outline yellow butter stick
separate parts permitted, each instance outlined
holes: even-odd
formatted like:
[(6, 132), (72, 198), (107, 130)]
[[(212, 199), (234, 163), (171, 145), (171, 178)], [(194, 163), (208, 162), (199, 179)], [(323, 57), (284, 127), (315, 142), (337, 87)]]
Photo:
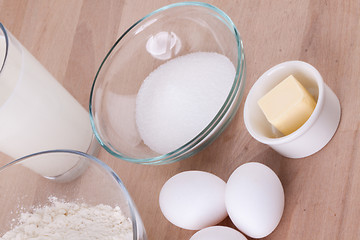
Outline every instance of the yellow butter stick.
[(287, 135), (295, 131), (303, 125), (309, 118), (316, 106), (316, 102), (312, 96), (293, 75), (291, 75), (277, 85), (265, 95), (258, 100), (258, 104), (261, 109), (270, 123), (283, 134)]

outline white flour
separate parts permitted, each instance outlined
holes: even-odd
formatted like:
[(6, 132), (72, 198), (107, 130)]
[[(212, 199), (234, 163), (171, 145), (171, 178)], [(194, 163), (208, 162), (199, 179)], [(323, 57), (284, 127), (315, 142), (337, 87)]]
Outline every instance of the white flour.
[(52, 205), (34, 209), (32, 212), (22, 213), (19, 220), (19, 224), (0, 238), (2, 240), (18, 240), (29, 239), (44, 240), (48, 239), (61, 240), (88, 240), (92, 239), (111, 240), (132, 240), (132, 225), (131, 220), (124, 216), (119, 207), (112, 208), (111, 206), (101, 204), (96, 206), (90, 206), (86, 204), (66, 203), (53, 198)]

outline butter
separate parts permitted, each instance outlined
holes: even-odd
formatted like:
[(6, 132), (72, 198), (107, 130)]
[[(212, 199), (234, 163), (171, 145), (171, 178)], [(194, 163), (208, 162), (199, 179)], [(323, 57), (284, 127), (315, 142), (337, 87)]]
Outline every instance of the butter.
[(258, 100), (259, 107), (261, 108), (267, 119), (275, 128), (285, 135), (287, 135), (295, 131), (303, 125), (308, 119), (312, 113), (316, 105), (316, 101), (294, 76), (290, 75), (271, 90), (268, 93)]

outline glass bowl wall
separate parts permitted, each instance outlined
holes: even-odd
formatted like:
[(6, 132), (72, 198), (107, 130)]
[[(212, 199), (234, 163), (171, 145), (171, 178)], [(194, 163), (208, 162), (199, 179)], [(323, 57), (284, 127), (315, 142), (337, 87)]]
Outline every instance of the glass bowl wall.
[[(13, 225), (23, 212), (31, 211), (34, 207), (51, 205), (50, 199), (54, 197), (67, 202), (84, 203), (93, 206), (100, 204), (104, 204), (113, 207), (120, 207), (124, 215), (131, 220), (133, 227), (133, 240), (146, 240), (146, 235), (144, 226), (133, 201), (125, 187), (118, 176), (105, 164), (94, 157), (83, 153), (69, 150), (55, 150), (42, 152), (27, 156), (12, 162), (0, 168), (0, 187), (1, 191), (0, 198), (1, 211), (0, 218), (0, 237), (11, 229)], [(61, 175), (53, 176), (53, 166), (62, 167), (64, 170)]]

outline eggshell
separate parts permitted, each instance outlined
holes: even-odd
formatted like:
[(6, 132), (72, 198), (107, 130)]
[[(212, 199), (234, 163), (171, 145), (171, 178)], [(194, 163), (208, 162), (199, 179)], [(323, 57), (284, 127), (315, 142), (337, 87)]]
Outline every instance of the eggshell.
[(253, 162), (244, 164), (236, 169), (229, 178), (226, 189), (225, 198), (226, 207), (230, 218), (238, 229), (247, 235), (253, 238), (262, 238), (270, 234), (278, 225), (282, 216), (284, 207), (284, 191), (281, 183), (277, 175), (268, 167), (260, 163)]
[(179, 227), (190, 230), (198, 230), (221, 222), (227, 215), (224, 198), (226, 183), (218, 177), (210, 173), (199, 171), (187, 171), (177, 174), (168, 180), (161, 189), (159, 197), (159, 203), (162, 213), (170, 222)]
[(193, 235), (190, 239), (191, 240), (247, 240), (245, 236), (239, 232), (231, 228), (223, 226), (214, 226), (212, 227), (204, 228)]

